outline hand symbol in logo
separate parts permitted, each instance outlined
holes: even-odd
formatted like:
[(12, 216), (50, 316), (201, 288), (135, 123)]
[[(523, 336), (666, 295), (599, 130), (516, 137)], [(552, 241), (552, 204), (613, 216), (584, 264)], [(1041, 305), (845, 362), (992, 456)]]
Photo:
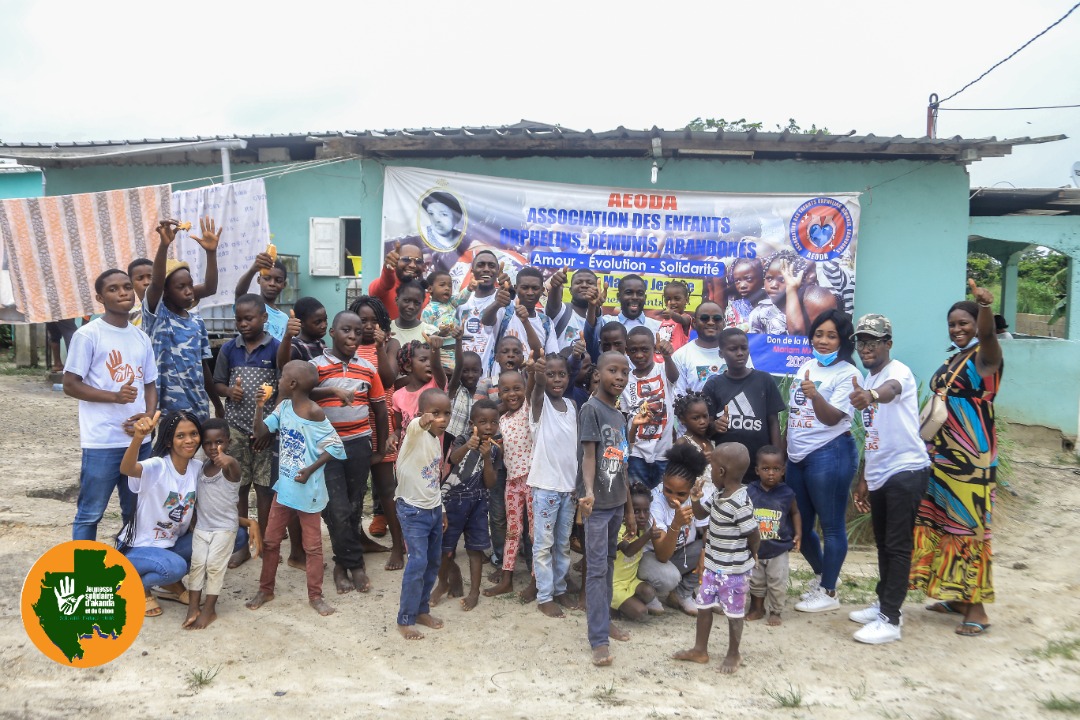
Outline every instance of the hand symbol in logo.
[(118, 350), (114, 350), (109, 354), (106, 366), (112, 378), (115, 382), (124, 383), (133, 378), (134, 372), (129, 365), (124, 363), (122, 353)]
[(74, 579), (70, 577), (60, 579), (59, 587), (54, 589), (58, 607), (63, 614), (68, 615), (74, 614), (84, 598), (84, 594), (74, 597)]

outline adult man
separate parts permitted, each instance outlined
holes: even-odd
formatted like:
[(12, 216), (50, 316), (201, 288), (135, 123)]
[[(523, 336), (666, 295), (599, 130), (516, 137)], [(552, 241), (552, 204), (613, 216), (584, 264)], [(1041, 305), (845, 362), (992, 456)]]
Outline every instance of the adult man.
[(417, 245), (410, 243), (404, 245), (400, 242), (396, 242), (393, 250), (386, 254), (382, 273), (370, 285), (369, 294), (378, 298), (384, 304), (392, 321), (398, 318), (398, 310), (396, 301), (398, 288), (404, 283), (414, 279), (418, 280), (422, 278), (425, 268), (422, 252)]

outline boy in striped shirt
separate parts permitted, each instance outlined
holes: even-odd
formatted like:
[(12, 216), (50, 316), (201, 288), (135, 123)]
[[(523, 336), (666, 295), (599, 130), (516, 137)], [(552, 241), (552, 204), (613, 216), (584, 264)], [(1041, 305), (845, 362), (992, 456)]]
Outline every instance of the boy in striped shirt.
[[(361, 320), (355, 313), (344, 311), (337, 314), (330, 329), (332, 346), (310, 361), (318, 371), (318, 383), (311, 396), (323, 409), (327, 418), (343, 441), (346, 457), (344, 461), (333, 459), (326, 466), (325, 478), (329, 501), (323, 513), (334, 554), (334, 581), (338, 594), (352, 591), (367, 592), (371, 586), (366, 572), (360, 527), (360, 517), (373, 452), (383, 456), (388, 435), (388, 418), (384, 390), (377, 367), (357, 354), (361, 333)], [(379, 447), (372, 449), (372, 415)]]
[(705, 663), (709, 662), (708, 643), (712, 625), (713, 608), (720, 607), (728, 618), (729, 630), (729, 649), (719, 671), (724, 674), (732, 674), (738, 669), (741, 659), (739, 652), (750, 573), (755, 564), (760, 541), (759, 525), (754, 517), (754, 510), (742, 480), (749, 466), (749, 454), (745, 445), (730, 442), (718, 445), (710, 455), (712, 478), (716, 491), (708, 501), (702, 504), (703, 489), (700, 482), (692, 488), (691, 495), (695, 515), (699, 520), (709, 519), (708, 532), (699, 572), (701, 579), (697, 595), (698, 608), (695, 644), (692, 649), (675, 653), (674, 659)]

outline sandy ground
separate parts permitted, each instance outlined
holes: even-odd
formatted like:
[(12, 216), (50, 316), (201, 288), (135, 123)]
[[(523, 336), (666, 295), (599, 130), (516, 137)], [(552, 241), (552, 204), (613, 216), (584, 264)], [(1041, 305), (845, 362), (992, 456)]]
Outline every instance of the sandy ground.
[[(1068, 462), (1060, 453), (1025, 443), (1014, 485), (1021, 496), (1000, 503), (995, 531), (997, 603), (989, 609), (994, 627), (982, 638), (964, 638), (954, 635), (955, 618), (925, 612), (913, 601), (908, 609), (902, 642), (876, 647), (855, 644), (847, 611), (866, 599), (875, 571), (874, 558), (865, 551), (849, 554), (841, 590), (844, 611), (817, 615), (794, 613), (790, 597), (782, 628), (749, 623), (743, 640), (744, 668), (734, 677), (719, 676), (716, 661), (706, 667), (669, 661), (672, 652), (692, 644), (693, 620), (674, 613), (642, 624), (625, 623), (633, 639), (614, 644), (615, 666), (602, 670), (590, 666), (583, 613), (553, 621), (513, 599), (485, 599), (469, 614), (454, 603), (437, 608), (447, 625), (421, 642), (405, 643), (394, 630), (400, 575), (372, 569), (373, 592), (334, 597), (329, 572), (325, 584), (338, 614), (323, 619), (307, 606), (302, 573), (281, 566), (277, 599), (257, 614), (242, 605), (256, 590), (259, 562), (249, 563), (228, 575), (217, 622), (203, 632), (180, 631), (184, 607), (164, 602), (164, 616), (148, 620), (130, 651), (102, 669), (76, 670), (53, 663), (32, 647), (21, 625), (17, 600), (25, 575), (40, 553), (69, 537), (79, 466), (76, 403), (31, 377), (4, 376), (0, 379), (0, 478), (0, 625), (7, 640), (0, 647), (0, 717), (52, 718), (218, 716), (231, 711), (249, 717), (368, 717), (385, 710), (402, 711), (405, 718), (557, 717), (577, 711), (600, 717), (670, 718), (770, 716), (800, 718), (928, 718), (1064, 717), (1043, 707), (1052, 696), (1080, 701), (1080, 476), (1039, 466)], [(188, 683), (193, 672), (219, 668), (213, 681), (196, 691)], [(715, 624), (713, 638), (714, 659), (726, 646), (726, 623)], [(99, 536), (117, 532), (119, 515), (114, 500)], [(779, 693), (800, 698), (797, 707), (781, 708)]]

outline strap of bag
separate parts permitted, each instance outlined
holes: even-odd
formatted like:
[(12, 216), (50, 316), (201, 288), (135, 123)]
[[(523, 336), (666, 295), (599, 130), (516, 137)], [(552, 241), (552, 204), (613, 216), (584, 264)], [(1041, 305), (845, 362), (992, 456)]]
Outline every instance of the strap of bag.
[(946, 384), (941, 393), (947, 394), (962, 368), (966, 366), (967, 362), (971, 360), (979, 350), (981, 346), (977, 345), (970, 353), (963, 357), (956, 367)]

